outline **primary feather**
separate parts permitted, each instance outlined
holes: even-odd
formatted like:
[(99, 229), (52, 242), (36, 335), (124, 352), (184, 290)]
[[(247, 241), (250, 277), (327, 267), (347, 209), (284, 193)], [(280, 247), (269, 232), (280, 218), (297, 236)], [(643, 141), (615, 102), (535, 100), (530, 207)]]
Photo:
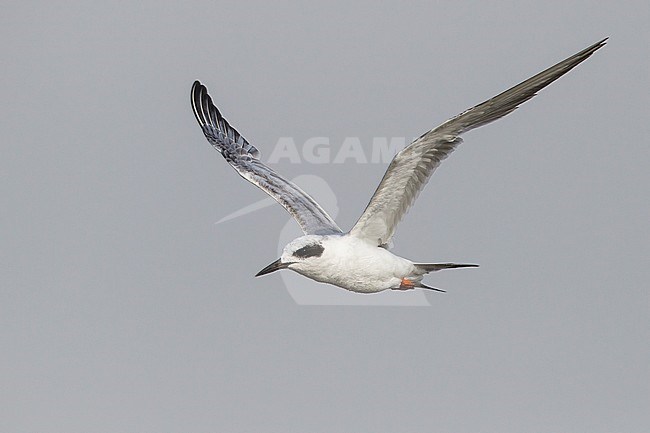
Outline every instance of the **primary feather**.
[(298, 223), (304, 234), (338, 234), (343, 233), (334, 221), (315, 200), (296, 185), (278, 174), (259, 160), (259, 151), (244, 138), (221, 114), (214, 104), (205, 87), (198, 81), (194, 81), (191, 92), (191, 103), (196, 118), (205, 136), (212, 146), (222, 154), (226, 160), (241, 176), (267, 193), (287, 210)]

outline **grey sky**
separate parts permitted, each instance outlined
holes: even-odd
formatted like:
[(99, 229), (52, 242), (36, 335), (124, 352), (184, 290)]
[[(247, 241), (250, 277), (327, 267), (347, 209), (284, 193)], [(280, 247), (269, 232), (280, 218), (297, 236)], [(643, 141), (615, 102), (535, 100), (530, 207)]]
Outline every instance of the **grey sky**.
[[(647, 432), (650, 428), (649, 217), (650, 13), (649, 2), (425, 2), (420, 3), (328, 2), (309, 6), (291, 2), (147, 2), (8, 2), (0, 15), (2, 58), (0, 125), (2, 131), (0, 239), (0, 432), (418, 432)], [(430, 307), (333, 307), (296, 305), (279, 274), (253, 279), (255, 272), (277, 258), (278, 237), (289, 216), (277, 205), (217, 226), (217, 220), (265, 196), (239, 178), (204, 139), (190, 111), (189, 90), (194, 79), (204, 82), (226, 117), (268, 158), (279, 137), (293, 137), (298, 144), (312, 137), (329, 137), (333, 150), (348, 136), (370, 146), (373, 137), (412, 137), (609, 35), (608, 45), (507, 118), (466, 134), (464, 144), (442, 165), (396, 232), (395, 253), (418, 260), (476, 262), (481, 268), (434, 273), (424, 281), (449, 291), (445, 294), (426, 294)], [(384, 164), (291, 164), (285, 160), (273, 166), (289, 178), (307, 174), (324, 178), (336, 195), (339, 225), (346, 230), (356, 221), (386, 168)]]

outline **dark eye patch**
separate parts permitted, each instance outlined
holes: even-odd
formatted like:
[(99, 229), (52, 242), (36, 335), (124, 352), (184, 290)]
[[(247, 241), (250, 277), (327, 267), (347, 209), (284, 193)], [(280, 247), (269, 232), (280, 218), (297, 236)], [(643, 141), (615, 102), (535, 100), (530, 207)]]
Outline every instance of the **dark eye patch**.
[(300, 258), (316, 257), (320, 257), (324, 251), (324, 247), (319, 244), (312, 244), (303, 247), (297, 250), (293, 254), (294, 256)]

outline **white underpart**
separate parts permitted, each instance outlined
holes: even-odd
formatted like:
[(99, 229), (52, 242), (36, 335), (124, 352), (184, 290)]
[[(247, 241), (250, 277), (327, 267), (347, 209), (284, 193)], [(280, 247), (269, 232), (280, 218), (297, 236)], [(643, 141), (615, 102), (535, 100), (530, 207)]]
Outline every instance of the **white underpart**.
[[(324, 249), (323, 253), (319, 258), (308, 259), (292, 264), (288, 268), (317, 281), (332, 284), (354, 292), (373, 293), (389, 289), (399, 288), (404, 277), (414, 282), (421, 282), (423, 273), (418, 272), (411, 261), (395, 255), (383, 248), (379, 248), (357, 238), (347, 235), (332, 235), (328, 236), (309, 236), (310, 239), (321, 238), (320, 242)], [(290, 254), (295, 248), (292, 242), (285, 250), (282, 256), (282, 261), (288, 263), (296, 260)]]

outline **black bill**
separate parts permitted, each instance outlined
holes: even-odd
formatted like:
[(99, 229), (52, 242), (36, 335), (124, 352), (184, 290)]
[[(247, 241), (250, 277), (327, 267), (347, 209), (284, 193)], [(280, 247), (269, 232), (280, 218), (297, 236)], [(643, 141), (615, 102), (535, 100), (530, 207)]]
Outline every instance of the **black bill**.
[(278, 270), (287, 268), (293, 262), (286, 263), (282, 263), (280, 258), (274, 262), (270, 264), (260, 271), (255, 275), (256, 277), (271, 273)]

